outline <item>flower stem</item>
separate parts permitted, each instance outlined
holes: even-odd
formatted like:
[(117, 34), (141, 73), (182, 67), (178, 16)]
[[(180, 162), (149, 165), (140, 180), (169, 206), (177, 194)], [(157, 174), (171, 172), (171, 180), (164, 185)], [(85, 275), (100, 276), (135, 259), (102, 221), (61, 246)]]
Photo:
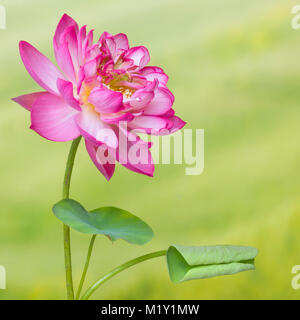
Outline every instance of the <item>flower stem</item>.
[(99, 287), (108, 280), (116, 275), (121, 272), (137, 264), (150, 259), (158, 257), (165, 256), (167, 252), (166, 250), (161, 250), (163, 251), (159, 251), (142, 256), (139, 257), (129, 261), (114, 269), (110, 272), (105, 275), (88, 288), (81, 298), (81, 300), (88, 300), (88, 299), (96, 290)]
[(91, 256), (92, 251), (94, 244), (96, 236), (97, 235), (93, 235), (91, 239), (90, 243), (86, 260), (84, 268), (80, 282), (76, 296), (76, 300), (78, 300), (80, 297), (81, 291), (85, 280), (86, 274), (88, 269)]
[[(70, 229), (67, 225), (63, 225), (64, 245), (65, 268), (66, 280), (67, 296), (69, 300), (74, 300), (74, 292), (73, 288), (72, 269), (71, 257), (70, 236)], [(81, 139), (81, 135), (79, 138), (75, 139), (72, 143), (69, 153), (65, 171), (65, 175), (63, 185), (63, 199), (69, 199), (69, 193), (71, 177), (74, 163), (75, 156)]]

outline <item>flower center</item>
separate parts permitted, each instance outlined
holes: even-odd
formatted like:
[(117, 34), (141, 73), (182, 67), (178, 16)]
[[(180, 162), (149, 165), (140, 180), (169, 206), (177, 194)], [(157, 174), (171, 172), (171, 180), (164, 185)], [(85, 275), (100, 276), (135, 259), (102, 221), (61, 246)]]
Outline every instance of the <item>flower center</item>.
[[(123, 95), (125, 99), (129, 99), (137, 89), (133, 87), (135, 84), (129, 73), (122, 73), (120, 74), (114, 71), (112, 71), (105, 74), (106, 75), (101, 75), (101, 83), (107, 88), (113, 91), (119, 92)], [(83, 82), (79, 98), (81, 106), (88, 111), (96, 113), (100, 116), (100, 113), (96, 109), (94, 105), (89, 102), (89, 97), (92, 90), (100, 84), (96, 80), (89, 83)]]
[(134, 88), (130, 87), (131, 79), (130, 80), (130, 75), (126, 73), (122, 74), (115, 74), (115, 73), (109, 76), (102, 77), (102, 83), (106, 85), (108, 89), (118, 92), (122, 93), (125, 97), (126, 98), (130, 98), (135, 91), (136, 91)]

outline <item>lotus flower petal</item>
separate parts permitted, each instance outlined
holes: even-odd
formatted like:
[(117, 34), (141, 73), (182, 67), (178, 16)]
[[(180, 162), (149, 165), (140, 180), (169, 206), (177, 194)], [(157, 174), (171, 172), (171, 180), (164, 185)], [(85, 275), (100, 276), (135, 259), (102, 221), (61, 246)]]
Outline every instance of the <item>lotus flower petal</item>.
[(50, 93), (59, 94), (56, 84), (58, 78), (65, 79), (59, 71), (49, 59), (42, 54), (30, 44), (22, 40), (19, 45), (21, 58), (28, 72), (35, 81), (43, 88)]
[(69, 141), (77, 138), (80, 134), (75, 121), (75, 118), (78, 112), (68, 105), (62, 98), (52, 94), (47, 93), (40, 96), (35, 102), (32, 108), (31, 113), (31, 128), (43, 137), (49, 140), (56, 141)]
[(96, 144), (87, 139), (86, 138), (85, 143), (87, 151), (90, 156), (91, 159), (100, 172), (102, 173), (107, 180), (108, 181), (110, 180), (114, 173), (115, 169), (115, 164), (113, 163), (107, 163), (103, 164), (98, 160), (97, 155), (97, 151), (100, 146), (98, 145), (100, 144)]

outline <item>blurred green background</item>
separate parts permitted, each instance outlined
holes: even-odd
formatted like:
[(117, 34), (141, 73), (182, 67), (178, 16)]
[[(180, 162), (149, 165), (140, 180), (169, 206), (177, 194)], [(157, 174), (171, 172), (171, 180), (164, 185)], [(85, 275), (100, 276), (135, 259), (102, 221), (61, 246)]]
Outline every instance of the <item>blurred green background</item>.
[[(299, 299), (300, 292), (291, 287), (292, 267), (300, 263), (300, 149), (299, 145), (300, 101), (300, 32), (291, 28), (291, 9), (298, 1), (254, 0), (250, 1), (230, 0), (223, 1), (213, 0), (116, 0), (112, 1), (94, 0), (46, 0), (1, 0), (7, 11), (7, 30), (0, 30), (1, 49), (0, 54), (0, 132), (1, 136), (0, 199), (0, 264), (5, 266), (7, 271), (7, 290), (0, 290), (0, 299), (65, 299), (65, 290), (61, 224), (51, 212), (52, 204), (60, 199), (62, 182), (69, 143), (56, 143), (45, 140), (29, 129), (29, 113), (10, 101), (11, 97), (39, 90), (22, 65), (18, 50), (18, 40), (27, 40), (53, 60), (52, 37), (62, 13), (68, 13), (81, 25), (85, 24), (94, 29), (97, 38), (103, 31), (127, 33), (131, 45), (144, 45), (149, 48), (153, 65), (162, 66), (170, 77), (169, 86), (176, 96), (175, 110), (188, 124), (186, 128), (205, 128), (205, 170), (201, 176), (185, 176), (185, 165), (158, 165), (153, 179), (132, 173), (119, 165), (111, 182), (107, 183), (92, 163), (82, 144), (78, 153), (70, 194), (90, 209), (104, 205), (119, 206), (136, 214), (149, 223), (155, 231), (155, 238), (144, 247), (134, 246), (118, 240), (114, 245), (104, 237), (98, 237), (88, 276), (89, 283), (119, 264), (138, 255), (165, 248), (174, 243), (186, 245), (227, 244), (253, 245), (259, 249), (256, 271), (174, 285), (169, 280), (166, 267), (161, 258), (144, 263), (121, 274), (103, 286), (93, 297), (97, 299)], [(79, 280), (89, 240), (86, 236), (72, 232), (72, 243), (75, 284)]]

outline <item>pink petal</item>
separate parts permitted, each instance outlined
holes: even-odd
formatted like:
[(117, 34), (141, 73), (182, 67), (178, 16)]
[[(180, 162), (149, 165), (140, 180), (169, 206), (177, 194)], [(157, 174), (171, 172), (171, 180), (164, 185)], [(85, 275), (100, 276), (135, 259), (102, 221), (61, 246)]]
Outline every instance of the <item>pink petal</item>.
[(174, 102), (174, 97), (172, 93), (166, 88), (159, 87), (159, 88), (155, 90), (155, 96), (153, 99), (145, 109), (144, 111), (145, 115), (160, 115), (164, 114), (170, 110)]
[(105, 41), (107, 47), (114, 62), (118, 61), (117, 60), (117, 53), (116, 44), (112, 36), (108, 37), (107, 37)]
[(158, 80), (160, 85), (162, 86), (166, 86), (168, 81), (168, 76), (162, 71), (157, 71), (155, 68), (157, 67), (146, 67), (139, 71), (148, 81), (154, 81), (152, 80), (157, 79)]
[(128, 124), (131, 128), (146, 132), (147, 133), (151, 133), (152, 129), (155, 132), (162, 130), (167, 128), (169, 122), (165, 118), (153, 116), (137, 116)]
[[(119, 135), (119, 147), (117, 150), (117, 161), (122, 165), (128, 169), (134, 172), (142, 174), (153, 177), (154, 169), (155, 169), (153, 161), (151, 154), (149, 150), (150, 144), (141, 140), (136, 134), (126, 132), (125, 130), (119, 127), (120, 128), (116, 129)], [(130, 156), (130, 150), (134, 147), (143, 149), (143, 154), (146, 154), (146, 159), (143, 159), (142, 163), (137, 163), (133, 162)]]
[(74, 98), (73, 91), (73, 85), (72, 83), (65, 80), (59, 79), (57, 81), (57, 86), (59, 91), (61, 95), (68, 104), (73, 108), (79, 111), (81, 111), (81, 109), (78, 101)]
[(151, 130), (150, 134), (155, 135), (161, 136), (168, 135), (172, 134), (179, 130), (183, 128), (186, 124), (183, 120), (176, 116), (173, 116), (169, 118), (166, 118), (167, 123), (167, 127), (165, 129), (157, 130)]
[(75, 20), (72, 19), (69, 15), (65, 14), (64, 14), (58, 24), (54, 37), (54, 44), (57, 46), (59, 46), (61, 38), (61, 36), (66, 29), (73, 26), (76, 28), (77, 31), (78, 27), (78, 26)]
[(78, 72), (79, 67), (78, 48), (78, 38), (77, 40), (78, 29), (79, 29), (77, 24), (72, 18), (65, 14), (61, 19), (57, 27), (53, 41), (54, 50), (56, 59), (59, 66), (70, 80), (74, 83), (76, 83), (76, 75)]
[(152, 135), (157, 135), (162, 136), (171, 134), (183, 128), (187, 124), (182, 119), (176, 116), (168, 117), (140, 116), (136, 116), (134, 120), (128, 123), (128, 126), (138, 132), (145, 133)]
[(123, 61), (120, 65), (115, 65), (115, 70), (120, 70), (125, 71), (132, 68), (133, 66), (134, 68), (134, 61), (132, 60), (125, 60), (127, 61)]
[(88, 59), (88, 50), (93, 44), (93, 34), (94, 30), (93, 29), (89, 31), (84, 41), (83, 46), (83, 50), (85, 54), (84, 60)]
[(11, 99), (14, 101), (19, 104), (23, 107), (29, 111), (31, 111), (33, 105), (37, 99), (38, 98), (42, 95), (48, 92), (37, 92), (35, 93), (27, 94)]
[(126, 35), (121, 33), (114, 36), (112, 36), (107, 33), (105, 33), (103, 38), (105, 38), (105, 41), (112, 58), (114, 62), (118, 62), (117, 61), (121, 54), (129, 49), (128, 40)]
[(128, 39), (126, 35), (122, 33), (120, 33), (114, 36), (113, 36), (116, 46), (117, 51), (118, 49), (127, 50), (129, 49)]
[(87, 139), (85, 139), (85, 143), (87, 151), (90, 156), (91, 159), (100, 172), (102, 173), (107, 180), (108, 182), (113, 175), (115, 170), (115, 165), (116, 164), (107, 162), (109, 163), (102, 164), (102, 163), (98, 161), (97, 152), (97, 151), (99, 147), (103, 147), (103, 145), (96, 144)]
[(141, 89), (145, 86), (140, 83), (132, 81), (133, 82), (127, 81), (126, 81), (122, 80), (124, 81), (119, 81), (118, 84), (119, 85), (124, 87), (131, 88), (135, 90)]
[(100, 115), (100, 119), (107, 123), (117, 123), (121, 121), (130, 121), (135, 117), (129, 112), (125, 113), (109, 114), (102, 114)]
[(61, 69), (69, 80), (73, 82), (75, 84), (77, 80), (76, 78), (76, 74), (71, 55), (69, 50), (68, 43), (65, 41), (56, 46), (57, 45), (54, 46), (55, 50), (55, 56), (58, 64)]
[(168, 120), (171, 120), (172, 121), (172, 125), (169, 130), (171, 134), (172, 133), (173, 133), (183, 128), (186, 124), (186, 122), (185, 122), (180, 118), (176, 116), (173, 116), (173, 117)]
[(63, 99), (55, 95), (48, 93), (44, 93), (46, 94), (40, 96), (33, 105), (31, 113), (31, 128), (43, 137), (49, 140), (58, 141), (69, 141), (77, 138), (80, 134), (75, 121), (75, 117), (78, 112), (66, 104)]
[(152, 80), (157, 79), (159, 82), (161, 86), (166, 86), (168, 81), (168, 76), (166, 74), (158, 72), (154, 72), (156, 73), (151, 73), (145, 76), (148, 81), (154, 81)]
[(79, 52), (78, 43), (77, 32), (78, 32), (75, 26), (73, 26), (66, 29), (62, 36), (62, 42), (66, 42), (68, 45), (68, 47), (72, 61), (76, 74), (77, 73), (79, 69)]
[(84, 57), (86, 58), (83, 60), (87, 61), (91, 61), (90, 60), (95, 58), (100, 55), (101, 55), (99, 48), (99, 44), (97, 42), (96, 44), (92, 44), (86, 51)]
[(84, 64), (84, 66), (81, 66), (79, 70), (78, 77), (77, 88), (77, 92), (78, 96), (80, 94), (83, 83), (83, 82), (88, 85), (92, 84), (90, 83), (95, 83), (96, 86), (98, 84), (96, 83), (97, 77), (97, 67), (99, 63), (98, 57)]
[[(101, 50), (103, 54), (104, 55), (109, 56), (111, 57), (113, 62), (116, 63), (121, 55), (127, 51), (129, 50), (129, 46), (127, 37), (126, 35), (121, 33), (114, 36), (110, 34), (107, 32), (103, 32), (99, 40), (99, 44), (101, 45)], [(115, 70), (126, 70), (134, 65), (134, 61), (132, 60), (128, 57), (127, 61), (122, 61), (121, 60), (119, 64), (114, 66)]]
[(22, 40), (19, 45), (21, 58), (27, 70), (32, 77), (41, 87), (50, 92), (55, 94), (59, 94), (56, 84), (58, 78), (64, 78), (58, 70), (50, 60), (42, 54), (36, 49), (28, 43)]
[(164, 70), (162, 68), (154, 66), (147, 66), (145, 67), (141, 70), (139, 71), (144, 75), (146, 75), (152, 73), (156, 73), (156, 72), (160, 73), (164, 73)]
[(102, 33), (100, 37), (99, 42), (101, 43), (105, 42), (106, 39), (110, 37), (111, 37), (113, 36), (109, 33), (105, 31), (105, 32)]
[(84, 26), (79, 30), (78, 39), (78, 49), (79, 65), (81, 65), (83, 64), (85, 55), (83, 45), (84, 41), (86, 37), (86, 26)]
[(99, 115), (93, 110), (86, 108), (77, 116), (76, 120), (78, 127), (81, 133), (84, 137), (97, 144), (104, 143), (108, 146), (112, 148), (117, 148), (118, 144), (118, 140), (116, 135), (114, 131), (105, 122), (101, 121)]
[(161, 115), (163, 117), (170, 118), (174, 116), (175, 114), (175, 113), (174, 109), (169, 109), (165, 114)]
[(134, 92), (134, 93), (130, 98), (129, 102), (130, 106), (134, 108), (134, 110), (139, 110), (147, 106), (151, 102), (154, 97), (154, 91), (159, 81), (155, 80), (147, 86)]
[(101, 113), (114, 113), (119, 112), (122, 108), (123, 104), (122, 106), (123, 97), (122, 93), (110, 90), (103, 86), (104, 87), (97, 87), (92, 90), (89, 97), (88, 101), (95, 106), (96, 110)]
[(96, 58), (92, 60), (84, 64), (85, 65), (81, 67), (79, 71), (78, 88), (78, 92), (79, 92), (83, 81), (88, 82), (93, 79), (97, 76), (97, 72), (98, 58)]
[(133, 60), (135, 66), (139, 66), (137, 67), (141, 68), (145, 67), (148, 64), (150, 60), (150, 56), (147, 48), (143, 46), (138, 46), (140, 47), (134, 47), (128, 50), (128, 51), (124, 56), (125, 59), (129, 59)]

